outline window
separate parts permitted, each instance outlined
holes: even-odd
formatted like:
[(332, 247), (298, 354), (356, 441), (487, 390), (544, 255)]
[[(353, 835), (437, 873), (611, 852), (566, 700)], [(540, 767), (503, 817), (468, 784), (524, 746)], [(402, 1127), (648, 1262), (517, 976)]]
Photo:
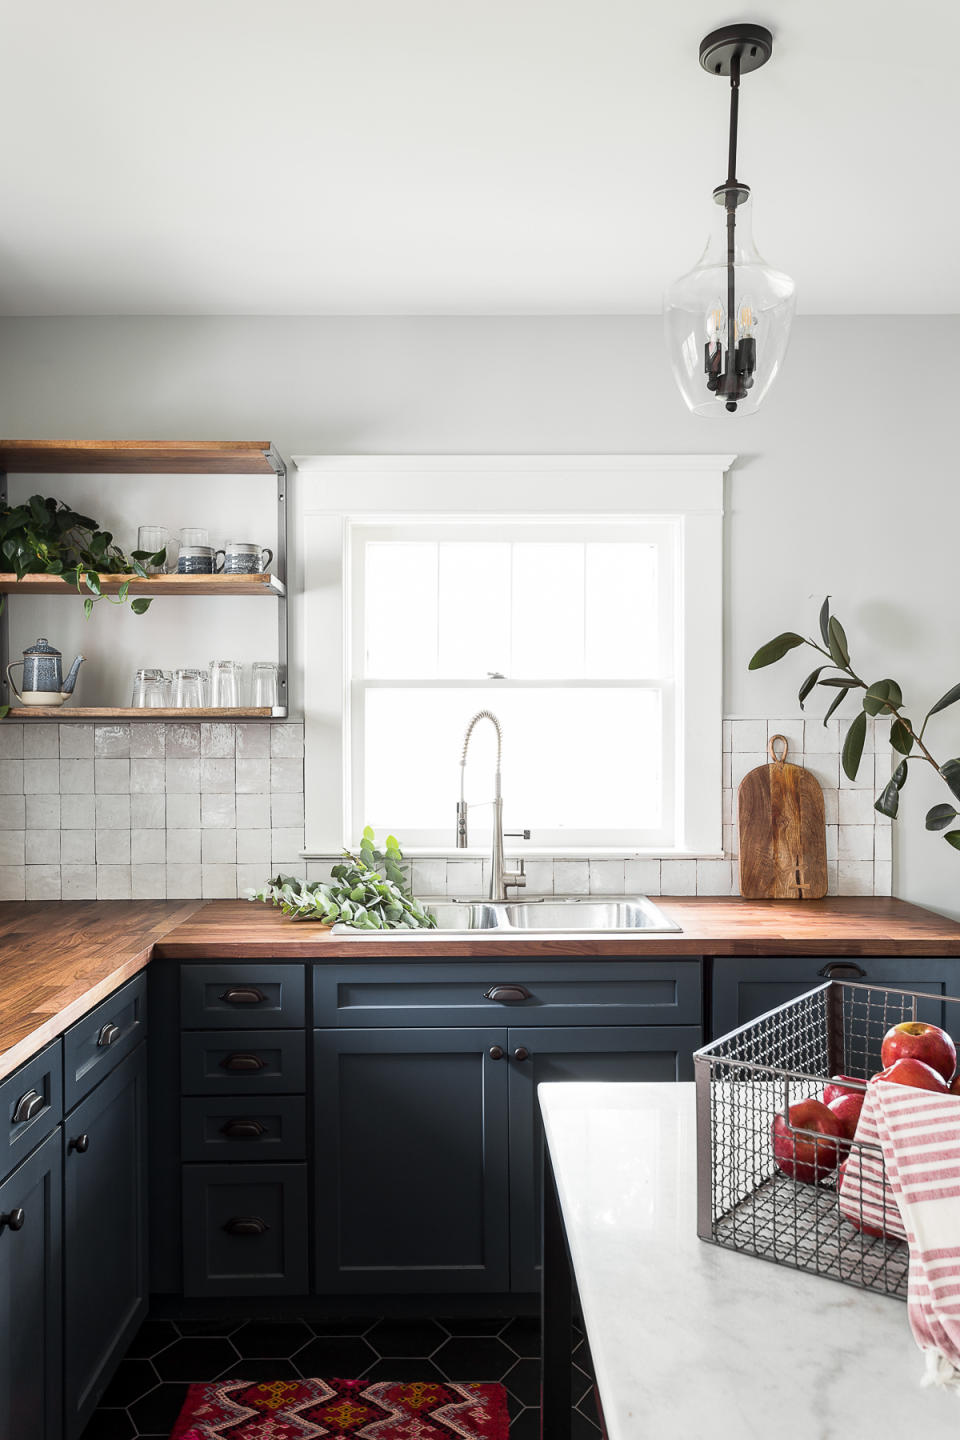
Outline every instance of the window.
[[(398, 834), (408, 852), (452, 851), (464, 730), (477, 710), (491, 709), (503, 724), (504, 828), (531, 831), (523, 853), (717, 851), (720, 847), (720, 506), (723, 464), (712, 457), (687, 461), (692, 473), (650, 471), (654, 463), (627, 457), (532, 459), (299, 459), (304, 525), (308, 849), (327, 854), (357, 836), (365, 823)], [(494, 728), (482, 724), (473, 733), (466, 776), (471, 848), (487, 848), (495, 750)], [(313, 494), (315, 476), (333, 481), (339, 502)]]

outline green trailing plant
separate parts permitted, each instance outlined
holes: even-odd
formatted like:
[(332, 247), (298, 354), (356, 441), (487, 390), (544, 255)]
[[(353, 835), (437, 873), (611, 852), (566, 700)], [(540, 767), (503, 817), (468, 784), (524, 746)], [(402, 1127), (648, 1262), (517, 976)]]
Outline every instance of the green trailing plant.
[[(890, 720), (889, 740), (893, 749), (902, 758), (875, 802), (875, 809), (892, 820), (897, 817), (901, 792), (908, 779), (910, 765), (917, 761), (933, 767), (956, 801), (960, 803), (960, 757), (938, 762), (924, 740), (929, 720), (960, 700), (960, 683), (953, 686), (929, 710), (918, 727), (904, 712), (901, 686), (890, 677), (867, 683), (852, 668), (846, 634), (839, 620), (830, 611), (830, 596), (824, 600), (819, 616), (820, 642), (793, 632), (784, 632), (762, 646), (748, 662), (751, 671), (776, 663), (791, 651), (805, 645), (818, 652), (825, 660), (806, 676), (797, 693), (801, 709), (815, 688), (820, 687), (835, 692), (824, 716), (824, 725), (852, 692), (860, 692), (861, 708), (851, 722), (842, 750), (842, 770), (852, 780), (856, 778), (862, 758), (868, 717), (883, 718)], [(960, 851), (960, 828), (950, 828), (960, 812), (952, 802), (934, 805), (926, 814), (926, 829), (945, 832), (943, 838), (954, 848)]]
[(362, 930), (427, 929), (436, 928), (436, 920), (423, 909), (410, 890), (403, 864), (402, 852), (396, 838), (388, 835), (384, 852), (376, 848), (374, 831), (367, 826), (363, 832), (359, 855), (347, 850), (343, 851), (343, 861), (332, 867), (330, 882), (307, 882), (280, 873), (261, 889), (247, 892), (248, 899), (273, 905), (291, 918), (331, 924), (340, 923)]
[[(28, 574), (46, 574), (59, 577), (84, 597), (84, 612), (88, 618), (96, 602), (103, 599), (122, 606), (128, 599), (129, 582), (122, 583), (115, 596), (102, 594), (100, 574), (131, 574), (147, 579), (147, 564), (161, 565), (165, 558), (165, 549), (154, 553), (137, 550), (128, 555), (115, 544), (111, 533), (100, 528), (96, 521), (75, 511), (56, 498), (33, 495), (25, 503), (14, 506), (0, 502), (0, 554), (2, 565), (21, 580)], [(150, 607), (151, 598), (137, 597), (130, 601), (131, 612), (140, 615)]]

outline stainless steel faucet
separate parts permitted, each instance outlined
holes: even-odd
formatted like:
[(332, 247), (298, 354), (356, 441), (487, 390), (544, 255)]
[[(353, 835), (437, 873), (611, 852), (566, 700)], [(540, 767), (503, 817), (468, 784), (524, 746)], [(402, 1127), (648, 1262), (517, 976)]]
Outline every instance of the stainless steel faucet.
[[(519, 862), (519, 871), (506, 871), (504, 867), (501, 780), (502, 728), (496, 716), (490, 710), (481, 710), (471, 718), (465, 733), (460, 764), (460, 798), (457, 805), (457, 848), (466, 848), (468, 843), (467, 818), (468, 807), (465, 797), (465, 778), (468, 749), (473, 729), (480, 720), (487, 719), (493, 724), (497, 737), (497, 749), (494, 785), (492, 835), (491, 868), (489, 891), (489, 899), (503, 901), (507, 899), (506, 888), (526, 886), (523, 858)], [(530, 838), (529, 830), (508, 833), (510, 838)]]

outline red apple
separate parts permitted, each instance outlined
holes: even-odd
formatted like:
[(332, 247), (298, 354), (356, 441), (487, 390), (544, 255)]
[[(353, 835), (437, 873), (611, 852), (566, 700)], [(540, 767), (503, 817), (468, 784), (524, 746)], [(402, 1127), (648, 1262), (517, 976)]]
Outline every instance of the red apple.
[(958, 1075), (950, 1085), (949, 1090), (951, 1094), (960, 1096), (960, 1075)]
[[(831, 1082), (824, 1086), (823, 1095), (823, 1103), (829, 1105), (835, 1100), (844, 1095), (857, 1095), (863, 1097), (864, 1089), (855, 1087), (863, 1087), (865, 1082), (857, 1077), (845, 1075), (832, 1076)], [(850, 1086), (837, 1082), (855, 1082)]]
[(836, 1168), (839, 1158), (838, 1141), (845, 1137), (841, 1120), (821, 1101), (810, 1098), (791, 1105), (787, 1117), (780, 1113), (775, 1116), (772, 1127), (773, 1150), (776, 1163), (783, 1173), (796, 1180), (805, 1183), (815, 1183), (824, 1178)]
[(828, 1107), (831, 1111), (840, 1121), (846, 1139), (852, 1141), (855, 1137), (857, 1127), (865, 1098), (865, 1094), (846, 1090), (830, 1102)]
[(875, 1079), (945, 1093), (949, 1092), (947, 1082), (939, 1072), (923, 1061), (910, 1057), (904, 1057), (894, 1061), (891, 1065), (879, 1072)]
[[(883, 1229), (868, 1222), (859, 1215), (854, 1217), (845, 1212), (841, 1212), (853, 1227), (864, 1234), (874, 1237), (882, 1237), (885, 1233)], [(848, 1161), (844, 1160), (838, 1170), (837, 1187), (838, 1193), (842, 1186)]]
[(897, 1060), (907, 1058), (918, 1060), (933, 1068), (949, 1083), (956, 1069), (956, 1047), (950, 1036), (939, 1027), (920, 1021), (908, 1021), (894, 1025), (885, 1035), (881, 1049), (881, 1060), (883, 1068), (888, 1068)]

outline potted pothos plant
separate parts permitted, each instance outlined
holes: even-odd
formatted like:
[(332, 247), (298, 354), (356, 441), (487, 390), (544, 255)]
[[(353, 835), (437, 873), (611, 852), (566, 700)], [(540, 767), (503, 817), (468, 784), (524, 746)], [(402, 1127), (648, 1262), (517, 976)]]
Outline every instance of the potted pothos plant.
[[(824, 717), (824, 725), (849, 696), (856, 695), (861, 707), (850, 724), (843, 746), (841, 759), (844, 772), (852, 781), (858, 774), (863, 752), (868, 717), (889, 718), (889, 742), (901, 759), (874, 804), (877, 811), (893, 820), (897, 817), (901, 791), (907, 782), (911, 764), (918, 762), (933, 767), (954, 798), (960, 804), (960, 757), (938, 761), (926, 743), (928, 721), (960, 700), (960, 684), (953, 685), (927, 712), (918, 726), (905, 714), (901, 685), (889, 677), (867, 683), (852, 667), (845, 629), (830, 609), (830, 596), (824, 600), (819, 616), (820, 642), (795, 632), (783, 632), (759, 648), (748, 664), (751, 671), (776, 663), (793, 650), (806, 645), (824, 658), (804, 679), (797, 693), (801, 710), (815, 688), (822, 687), (833, 695)], [(954, 848), (960, 851), (960, 828), (952, 828), (960, 813), (955, 803), (943, 802), (927, 810), (926, 829), (945, 832), (943, 838)]]
[[(0, 570), (14, 574), (19, 581), (29, 574), (45, 574), (58, 577), (83, 596), (84, 613), (88, 619), (96, 602), (106, 598), (112, 604), (123, 605), (128, 601), (129, 581), (124, 581), (114, 594), (103, 594), (101, 574), (125, 574), (147, 578), (147, 565), (163, 565), (166, 550), (153, 553), (137, 550), (128, 555), (114, 543), (113, 535), (100, 527), (95, 520), (78, 512), (55, 498), (33, 495), (26, 502), (15, 505), (0, 501)], [(151, 606), (151, 598), (138, 596), (129, 601), (133, 614), (142, 614)], [(7, 715), (9, 706), (1, 706), (0, 719)], [(7, 597), (0, 594), (0, 615)]]

